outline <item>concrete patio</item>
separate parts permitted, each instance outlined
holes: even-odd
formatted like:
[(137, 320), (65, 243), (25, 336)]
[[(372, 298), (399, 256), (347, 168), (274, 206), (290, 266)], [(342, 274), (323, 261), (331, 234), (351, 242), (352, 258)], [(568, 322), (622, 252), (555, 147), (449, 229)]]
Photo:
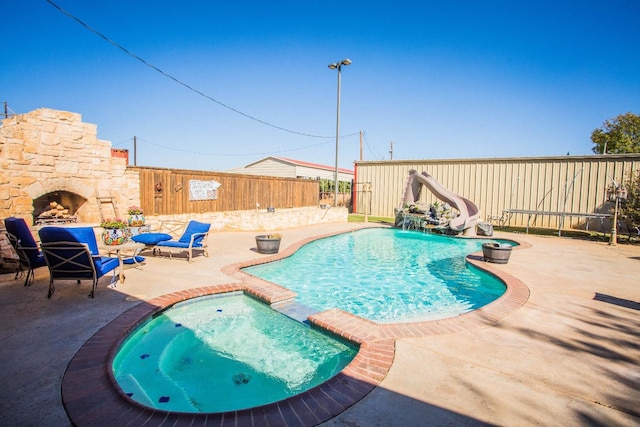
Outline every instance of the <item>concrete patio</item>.
[[(531, 291), (526, 305), (495, 323), (446, 334), (415, 338), (402, 338), (397, 341), (395, 358), (387, 377), (368, 396), (324, 425), (340, 426), (479, 425), (640, 425), (640, 408), (640, 245), (597, 243), (564, 238), (496, 233), (496, 237), (510, 238), (529, 243), (532, 247), (513, 251), (509, 264), (495, 266), (525, 283)], [(265, 256), (250, 250), (255, 247), (254, 232), (222, 232), (209, 235), (210, 257), (197, 256), (191, 264), (179, 259), (170, 260), (149, 256), (141, 269), (127, 268), (125, 283), (114, 289), (99, 286), (95, 299), (87, 298), (89, 285), (60, 284), (52, 298), (47, 300), (48, 269), (37, 269), (35, 284), (26, 288), (10, 274), (0, 275), (1, 369), (0, 378), (0, 426), (63, 426), (72, 425), (63, 407), (60, 389), (66, 366), (86, 340), (120, 314), (139, 303), (164, 294), (200, 286), (232, 283), (237, 280), (220, 271), (227, 265)], [(363, 224), (342, 223), (283, 230), (282, 248), (312, 236), (363, 227)]]

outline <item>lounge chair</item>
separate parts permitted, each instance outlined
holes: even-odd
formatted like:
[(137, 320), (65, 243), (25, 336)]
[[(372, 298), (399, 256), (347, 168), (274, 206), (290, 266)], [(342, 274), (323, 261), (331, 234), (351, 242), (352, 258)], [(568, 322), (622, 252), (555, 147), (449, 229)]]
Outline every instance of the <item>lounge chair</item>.
[(160, 242), (179, 238), (184, 233), (186, 226), (186, 222), (178, 220), (166, 220), (161, 222), (157, 231), (148, 231), (132, 236), (131, 240), (137, 243), (141, 243), (145, 244), (145, 250), (152, 249), (155, 256), (156, 252), (156, 245)]
[(14, 217), (4, 218), (4, 221), (8, 239), (19, 258), (19, 267), (16, 273), (15, 280), (27, 270), (24, 286), (30, 286), (34, 279), (34, 269), (45, 266), (46, 261), (24, 219)]
[(97, 243), (93, 227), (75, 227), (71, 228), (55, 227), (44, 227), (39, 232), (41, 240), (41, 246), (46, 262), (51, 274), (47, 298), (51, 297), (55, 291), (54, 280), (77, 280), (77, 284), (82, 280), (92, 280), (92, 288), (89, 297), (94, 298), (98, 280), (108, 272), (113, 271), (112, 285), (117, 282), (115, 271), (119, 264), (118, 258), (106, 257), (99, 255)]
[(188, 262), (191, 262), (194, 250), (202, 250), (208, 258), (207, 240), (210, 224), (191, 220), (181, 237), (177, 240), (173, 239), (169, 240), (161, 241), (156, 244), (156, 249), (169, 248), (169, 257), (172, 258), (172, 249), (186, 249), (188, 253)]

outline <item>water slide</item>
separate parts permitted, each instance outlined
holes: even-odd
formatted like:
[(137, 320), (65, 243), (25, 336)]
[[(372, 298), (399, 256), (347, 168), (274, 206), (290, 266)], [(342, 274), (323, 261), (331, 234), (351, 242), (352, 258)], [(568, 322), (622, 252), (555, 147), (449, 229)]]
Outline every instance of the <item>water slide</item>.
[(422, 185), (426, 186), (436, 197), (442, 201), (447, 203), (459, 211), (459, 215), (451, 219), (448, 226), (454, 231), (461, 232), (466, 236), (476, 236), (476, 227), (479, 217), (480, 212), (477, 206), (471, 201), (457, 194), (450, 191), (441, 185), (436, 179), (426, 172), (419, 174), (414, 170), (410, 170), (405, 191), (403, 205), (413, 205), (419, 198)]

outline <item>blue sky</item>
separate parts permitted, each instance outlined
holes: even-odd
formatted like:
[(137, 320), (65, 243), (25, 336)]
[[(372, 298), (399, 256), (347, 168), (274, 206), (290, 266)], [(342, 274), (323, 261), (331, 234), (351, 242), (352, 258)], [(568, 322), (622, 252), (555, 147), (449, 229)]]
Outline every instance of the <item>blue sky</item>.
[(627, 112), (640, 113), (640, 3), (636, 0), (580, 1), (314, 1), (93, 1), (51, 0), (60, 7), (153, 66), (207, 96), (196, 93), (136, 59), (68, 17), (45, 0), (1, 0), (0, 35), (3, 41), (0, 57), (0, 101), (7, 101), (10, 109), (20, 114), (42, 107), (78, 112), (86, 122), (98, 124), (98, 138), (111, 141), (114, 147), (129, 149), (133, 160), (133, 135), (137, 137), (137, 165), (223, 171), (272, 155), (331, 165), (335, 163), (337, 72), (326, 66), (349, 57), (354, 63), (342, 69), (340, 166), (350, 168), (360, 157), (359, 130), (364, 131), (363, 159), (388, 161), (393, 141), (393, 160), (412, 159), (573, 155), (591, 154), (591, 132), (606, 120)]

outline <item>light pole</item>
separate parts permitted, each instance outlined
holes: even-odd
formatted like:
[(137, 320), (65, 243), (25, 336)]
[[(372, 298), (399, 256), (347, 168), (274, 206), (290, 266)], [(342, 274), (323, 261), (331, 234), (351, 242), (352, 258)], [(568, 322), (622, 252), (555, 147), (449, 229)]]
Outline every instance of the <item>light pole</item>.
[(337, 101), (337, 108), (336, 131), (336, 147), (335, 164), (334, 201), (334, 206), (337, 206), (338, 194), (339, 154), (339, 143), (340, 121), (340, 104), (341, 82), (341, 68), (344, 64), (346, 66), (351, 64), (352, 62), (350, 59), (346, 58), (341, 61), (336, 63), (332, 63), (327, 66), (331, 69), (338, 69)]

